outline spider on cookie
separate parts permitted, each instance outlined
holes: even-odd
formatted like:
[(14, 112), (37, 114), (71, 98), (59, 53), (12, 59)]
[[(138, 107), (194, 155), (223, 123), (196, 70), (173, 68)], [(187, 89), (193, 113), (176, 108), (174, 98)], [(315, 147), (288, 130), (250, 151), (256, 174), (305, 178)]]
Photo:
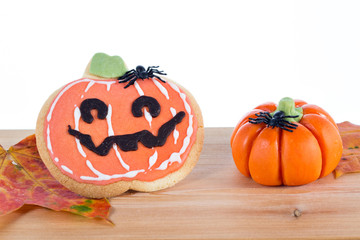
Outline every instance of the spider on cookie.
[(123, 88), (126, 88), (134, 84), (136, 80), (140, 79), (144, 80), (145, 79), (151, 78), (155, 78), (165, 83), (165, 81), (155, 74), (166, 75), (166, 73), (157, 69), (160, 66), (150, 66), (145, 70), (144, 66), (139, 65), (134, 69), (128, 71), (122, 76), (118, 78), (119, 82), (119, 83), (123, 83), (128, 82), (128, 84)]

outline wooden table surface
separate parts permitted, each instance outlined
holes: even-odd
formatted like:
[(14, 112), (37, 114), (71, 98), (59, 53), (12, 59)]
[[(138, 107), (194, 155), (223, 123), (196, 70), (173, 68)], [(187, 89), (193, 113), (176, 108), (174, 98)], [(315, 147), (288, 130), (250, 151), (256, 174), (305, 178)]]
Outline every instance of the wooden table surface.
[[(348, 174), (336, 180), (331, 175), (305, 186), (293, 187), (264, 187), (241, 175), (237, 170), (232, 159), (229, 141), (232, 128), (206, 128), (205, 133), (205, 143), (200, 160), (188, 177), (172, 188), (152, 193), (129, 192), (110, 200), (112, 207), (110, 218), (115, 223), (115, 227), (101, 220), (92, 220), (68, 213), (51, 211), (37, 206), (26, 206), (15, 212), (0, 218), (0, 239), (117, 239), (121, 238), (136, 239), (253, 239), (287, 239), (291, 238), (302, 239), (318, 238), (323, 239), (351, 238), (360, 240), (360, 174)], [(0, 144), (6, 148), (32, 133), (32, 130), (1, 130), (0, 135)]]

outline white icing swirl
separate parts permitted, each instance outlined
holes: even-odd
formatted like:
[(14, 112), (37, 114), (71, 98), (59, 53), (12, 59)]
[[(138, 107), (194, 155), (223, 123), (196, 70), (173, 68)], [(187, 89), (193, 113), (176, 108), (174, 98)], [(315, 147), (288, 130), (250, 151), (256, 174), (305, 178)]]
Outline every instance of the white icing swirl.
[[(75, 130), (79, 130), (79, 122), (81, 115), (81, 113), (78, 107), (76, 107), (74, 111), (75, 126)], [(86, 154), (83, 149), (79, 139), (77, 138), (75, 138), (76, 143), (77, 147), (78, 150), (81, 155), (85, 158), (86, 158)]]
[[(89, 79), (82, 79), (75, 81), (69, 84), (61, 90), (55, 99), (53, 103), (50, 108), (49, 112), (47, 116), (47, 119), (48, 123), (51, 119), (52, 115), (52, 113), (58, 101), (67, 90), (73, 86), (79, 83), (84, 82), (89, 82), (89, 84), (92, 82), (99, 84), (111, 85), (112, 84), (117, 83), (117, 81), (109, 81), (103, 82), (105, 81), (97, 81)], [(90, 85), (86, 86), (89, 87), (89, 86)]]
[(61, 165), (61, 168), (65, 171), (71, 174), (73, 174), (73, 171), (66, 166), (65, 165)]
[(100, 181), (126, 177), (127, 178), (131, 178), (135, 177), (138, 173), (146, 171), (142, 169), (141, 170), (137, 170), (129, 171), (123, 174), (119, 174), (109, 175), (102, 173), (93, 167), (93, 166), (89, 160), (86, 160), (86, 164), (88, 167), (97, 177), (85, 176), (83, 176), (79, 177), (83, 180), (87, 180)]
[(190, 106), (187, 102), (186, 99), (186, 95), (180, 91), (180, 89), (174, 84), (170, 82), (168, 82), (171, 87), (177, 92), (178, 92), (180, 96), (183, 101), (185, 108), (189, 116), (189, 125), (187, 129), (187, 135), (184, 139), (183, 141), (183, 145), (179, 152), (175, 152), (171, 154), (170, 158), (164, 161), (157, 169), (158, 170), (163, 170), (167, 169), (168, 165), (174, 162), (182, 163), (181, 162), (181, 154), (183, 154), (186, 150), (189, 145), (191, 136), (192, 136), (193, 132), (193, 115), (191, 114), (191, 110)]
[[(152, 117), (150, 113), (147, 111), (148, 110), (144, 108), (144, 114), (145, 118), (148, 122), (151, 129), (151, 127)], [(140, 96), (143, 96), (144, 94), (143, 90), (141, 88), (137, 82), (135, 80), (134, 85)]]
[(50, 137), (50, 128), (48, 123), (47, 130), (47, 146), (51, 153), (52, 155), (53, 153)]
[(155, 150), (154, 154), (149, 158), (149, 165), (148, 169), (149, 169), (156, 163), (158, 156), (158, 154), (156, 150)]
[(168, 100), (169, 100), (169, 96), (168, 92), (164, 86), (156, 80), (153, 78), (152, 79), (152, 80), (157, 87), (160, 91), (167, 99)]
[[(179, 136), (179, 132), (176, 128), (175, 126), (173, 133), (174, 140), (174, 144), (177, 144), (177, 141)], [(176, 114), (176, 110), (172, 107), (171, 106), (170, 110), (173, 116), (173, 118)]]
[(138, 92), (139, 95), (142, 96), (144, 95), (144, 92), (143, 91), (137, 82), (135, 80), (134, 85), (135, 87)]
[[(107, 122), (108, 126), (108, 136), (113, 136), (114, 134), (114, 133), (111, 120), (112, 112), (112, 108), (111, 104), (109, 104), (108, 109), (108, 113), (106, 117)], [(116, 144), (113, 144), (113, 148), (115, 151), (116, 155), (119, 160), (121, 165), (128, 171), (129, 171), (130, 167), (124, 162), (119, 152)]]
[(92, 79), (87, 86), (85, 90), (86, 93), (95, 83), (94, 79), (93, 81)]

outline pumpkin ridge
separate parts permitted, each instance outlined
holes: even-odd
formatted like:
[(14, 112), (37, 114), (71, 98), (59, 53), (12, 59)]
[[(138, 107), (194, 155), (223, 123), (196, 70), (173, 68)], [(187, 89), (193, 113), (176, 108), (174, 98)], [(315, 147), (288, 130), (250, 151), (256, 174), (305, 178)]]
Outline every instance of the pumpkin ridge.
[[(322, 159), (321, 164), (322, 162), (320, 174), (319, 178), (323, 177), (322, 176), (323, 170), (325, 164), (323, 163), (325, 162), (323, 149), (318, 138), (318, 136), (316, 136), (311, 128), (310, 128), (306, 125), (302, 124), (304, 127), (310, 131), (316, 140), (319, 146), (320, 146), (321, 156), (321, 161)], [(306, 116), (313, 115), (319, 116), (323, 118), (327, 121), (330, 122), (326, 117), (324, 117), (319, 113), (320, 114), (312, 113), (308, 113), (310, 114), (306, 114)]]
[[(308, 119), (306, 125), (302, 124), (304, 126), (311, 132), (317, 141), (320, 147), (322, 159), (322, 163), (321, 170), (319, 178), (321, 178), (329, 174), (325, 172), (329, 165), (331, 165), (331, 161), (330, 160), (326, 158), (325, 148), (326, 147), (322, 145), (327, 143), (326, 142), (325, 140), (319, 140), (321, 139), (319, 138), (324, 139), (324, 136), (323, 136), (314, 134), (313, 129), (317, 129), (316, 126), (312, 125), (310, 121)], [(327, 117), (320, 114), (312, 113), (310, 115), (310, 113), (305, 116), (309, 117), (313, 116), (316, 118), (318, 117), (324, 120), (324, 122), (323, 124), (326, 125), (325, 123), (327, 123), (329, 127), (330, 126), (334, 127), (334, 126), (331, 120), (330, 121)], [(307, 127), (310, 125), (312, 127)]]
[[(315, 140), (312, 145), (313, 146), (317, 145), (316, 146), (315, 148), (318, 149), (320, 155), (317, 156), (320, 157), (321, 161), (321, 166), (320, 170), (316, 176), (316, 177), (309, 178), (309, 176), (308, 176), (306, 181), (304, 182), (298, 182), (298, 180), (297, 179), (295, 185), (292, 178), (289, 182), (284, 181), (284, 184), (290, 186), (296, 186), (306, 184), (314, 181), (319, 178), (320, 178), (321, 170), (323, 164), (322, 159), (322, 150), (318, 140), (310, 129), (309, 129), (303, 124), (299, 122), (298, 125), (298, 129), (300, 129), (301, 128), (304, 133), (307, 132), (307, 140), (305, 141), (314, 141), (310, 139), (315, 139)], [(316, 161), (316, 159), (312, 159), (315, 161)], [(299, 171), (299, 169), (295, 170), (298, 171)]]
[(282, 146), (281, 148), (282, 144), (282, 137), (283, 131), (281, 128), (278, 135), (278, 153), (279, 169), (279, 175), (281, 179), (281, 183), (283, 186), (284, 182), (283, 172), (282, 161), (281, 154)]
[(256, 133), (254, 138), (252, 142), (251, 140), (250, 150), (248, 154), (247, 163), (247, 164), (249, 171), (249, 177), (251, 177), (252, 178), (250, 169), (249, 164), (251, 153), (253, 149), (254, 144), (256, 140), (259, 136), (262, 131), (266, 128), (266, 124), (264, 127), (259, 128), (259, 129)]
[[(264, 126), (259, 125), (255, 126), (249, 123), (245, 123), (244, 125), (239, 128), (234, 138), (233, 144), (232, 147), (232, 152), (235, 164), (238, 169), (243, 175), (247, 177), (252, 177), (250, 176), (249, 163), (249, 159), (251, 150), (253, 147), (253, 142), (264, 127)], [(246, 141), (245, 144), (238, 144), (242, 142), (240, 141)]]
[(304, 115), (307, 114), (315, 114), (324, 118), (330, 122), (332, 124), (338, 129), (337, 125), (333, 118), (330, 115), (330, 114), (325, 111), (325, 110), (318, 106), (313, 104), (304, 104), (303, 107), (304, 111)]
[(234, 141), (235, 136), (240, 128), (248, 122), (249, 122), (249, 117), (255, 117), (254, 113), (255, 114), (265, 110), (258, 109), (254, 109), (244, 115), (240, 121), (238, 122), (233, 131), (232, 135), (230, 139), (230, 140), (231, 147)]

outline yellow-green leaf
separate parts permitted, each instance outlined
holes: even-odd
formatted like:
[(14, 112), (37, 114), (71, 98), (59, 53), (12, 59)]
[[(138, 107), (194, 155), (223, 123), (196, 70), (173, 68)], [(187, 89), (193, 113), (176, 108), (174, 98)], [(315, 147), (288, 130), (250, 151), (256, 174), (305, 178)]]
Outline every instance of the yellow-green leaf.
[(82, 197), (70, 191), (54, 179), (42, 161), (37, 150), (35, 135), (31, 135), (10, 148), (7, 152), (0, 145), (0, 216), (14, 211), (26, 204), (31, 204), (40, 206), (57, 211), (65, 211), (91, 218), (101, 218), (111, 222), (108, 218), (109, 214), (110, 205), (107, 199), (90, 199)]
[(351, 173), (360, 172), (360, 126), (353, 124), (349, 122), (337, 123), (342, 140), (343, 144), (343, 152), (342, 157), (338, 165), (335, 170), (335, 177), (337, 178), (347, 173)]

